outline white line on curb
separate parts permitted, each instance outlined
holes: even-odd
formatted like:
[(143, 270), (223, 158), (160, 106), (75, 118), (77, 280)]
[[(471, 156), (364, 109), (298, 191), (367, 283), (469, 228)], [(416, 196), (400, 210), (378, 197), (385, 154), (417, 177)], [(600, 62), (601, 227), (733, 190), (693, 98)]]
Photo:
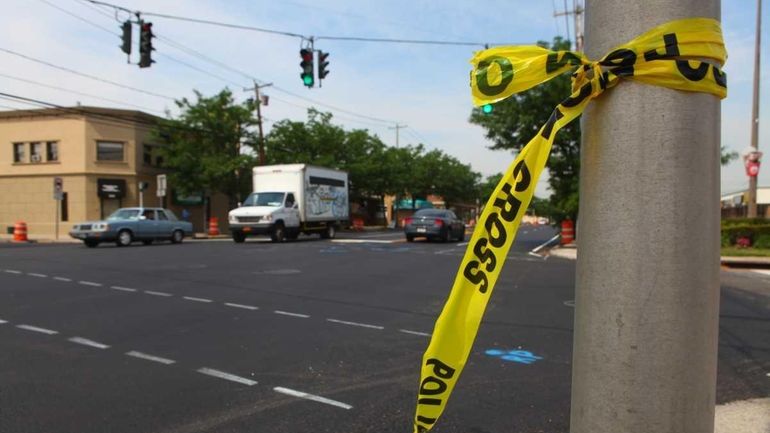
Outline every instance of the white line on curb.
[(22, 272), (17, 270), (6, 269), (4, 272), (14, 274), (22, 274)]
[(44, 278), (48, 277), (47, 276), (46, 274), (34, 273), (27, 273), (27, 275), (35, 277)]
[(68, 339), (68, 341), (79, 344), (100, 349), (106, 349), (110, 347), (110, 346), (91, 340), (80, 337), (73, 337)]
[(87, 281), (78, 281), (79, 284), (89, 286), (96, 287), (100, 287), (103, 285), (100, 283), (93, 282)]
[(71, 282), (72, 280), (68, 278), (55, 276), (55, 277), (52, 278), (55, 280), (65, 282)]
[(30, 331), (37, 332), (49, 335), (53, 335), (58, 334), (58, 331), (53, 330), (24, 324), (19, 324), (21, 325), (16, 325), (16, 327), (22, 329)]
[(250, 310), (257, 310), (260, 309), (256, 306), (247, 305), (234, 303), (227, 303), (227, 301), (224, 305), (235, 308), (238, 308)]
[(294, 317), (303, 318), (309, 318), (310, 316), (305, 314), (295, 313), (279, 310), (274, 310), (275, 315), (276, 314)]
[(174, 364), (176, 361), (169, 359), (155, 356), (140, 352), (136, 351), (125, 352), (125, 355), (130, 356), (137, 358), (146, 360), (156, 362), (167, 365)]
[(407, 329), (400, 329), (399, 331), (403, 333), (421, 336), (431, 337), (431, 334), (422, 332), (406, 330)]
[(168, 297), (173, 296), (172, 294), (164, 292), (160, 292), (154, 291), (146, 290), (143, 292), (150, 295)]
[(110, 286), (111, 289), (128, 292), (136, 292), (137, 290), (132, 288), (128, 288), (119, 286)]
[(310, 400), (342, 408), (348, 410), (354, 407), (348, 404), (326, 398), (319, 396), (310, 394), (303, 392), (281, 387), (274, 387), (273, 390), (280, 393), (296, 397)]
[(348, 325), (368, 328), (381, 330), (385, 328), (382, 326), (368, 324), (355, 322), (344, 321), (336, 319), (327, 318), (326, 320), (333, 323), (336, 323)]
[(218, 370), (203, 367), (195, 371), (200, 373), (214, 377), (231, 381), (243, 384), (248, 386), (252, 386), (257, 384), (259, 382), (249, 379), (245, 378), (235, 375)]
[(196, 302), (210, 303), (213, 302), (211, 299), (200, 298), (194, 297), (183, 296), (183, 299)]

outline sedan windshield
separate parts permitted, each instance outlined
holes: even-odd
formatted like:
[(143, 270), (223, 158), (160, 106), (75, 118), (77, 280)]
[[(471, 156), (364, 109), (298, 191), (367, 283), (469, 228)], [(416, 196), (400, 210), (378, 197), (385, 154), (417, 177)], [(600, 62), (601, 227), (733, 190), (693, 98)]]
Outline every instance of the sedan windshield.
[(283, 204), (284, 193), (251, 193), (244, 202), (242, 206), (263, 206), (278, 207)]
[(138, 219), (139, 213), (139, 209), (119, 209), (108, 217), (107, 220), (133, 220)]

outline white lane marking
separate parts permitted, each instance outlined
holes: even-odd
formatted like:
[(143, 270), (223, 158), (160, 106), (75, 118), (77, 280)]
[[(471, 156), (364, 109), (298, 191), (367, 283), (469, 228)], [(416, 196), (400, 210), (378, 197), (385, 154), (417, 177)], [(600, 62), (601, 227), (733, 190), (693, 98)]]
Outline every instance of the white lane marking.
[(136, 289), (118, 286), (110, 286), (111, 289), (122, 291), (131, 292), (135, 292), (138, 290)]
[(0, 324), (4, 324), (8, 323), (7, 321), (0, 319)]
[(35, 277), (44, 278), (48, 277), (47, 276), (46, 274), (34, 273), (27, 273), (27, 275)]
[(150, 361), (156, 362), (167, 365), (174, 364), (176, 361), (169, 359), (155, 356), (147, 354), (142, 352), (136, 351), (130, 351), (125, 353), (125, 355), (133, 357)]
[(575, 306), (575, 301), (573, 300), (563, 301), (563, 305), (574, 308)]
[(68, 341), (79, 344), (100, 349), (106, 349), (110, 347), (109, 345), (103, 344), (95, 341), (80, 337), (73, 337), (68, 339)]
[(422, 336), (430, 337), (431, 335), (432, 334), (421, 332), (403, 329), (398, 330), (403, 333), (415, 335)]
[(183, 296), (183, 299), (196, 302), (210, 303), (213, 302), (211, 299), (200, 298), (194, 297)]
[(753, 269), (750, 271), (757, 273), (765, 275), (770, 275), (770, 270)]
[(4, 272), (14, 274), (22, 274), (22, 272), (17, 270), (5, 269)]
[(333, 323), (336, 323), (348, 325), (368, 328), (381, 330), (385, 328), (382, 326), (368, 324), (355, 322), (344, 321), (336, 319), (327, 318), (326, 320)]
[(305, 314), (295, 313), (279, 310), (274, 310), (275, 315), (276, 314), (294, 317), (303, 318), (309, 318), (310, 316)]
[(523, 232), (522, 230), (522, 234), (528, 234), (528, 231), (524, 230)]
[(53, 279), (59, 281), (67, 282), (71, 282), (72, 280), (68, 278), (62, 277), (54, 276)]
[(146, 290), (143, 292), (150, 295), (168, 297), (173, 296), (172, 294), (164, 292), (160, 292), (154, 291)]
[(22, 329), (30, 331), (37, 332), (49, 335), (53, 335), (58, 334), (58, 331), (53, 330), (24, 324), (19, 324), (21, 325), (16, 325), (16, 327)]
[(454, 248), (450, 248), (452, 249), (445, 249), (434, 252), (434, 254), (440, 254), (438, 255), (444, 254), (455, 251)]
[(103, 285), (100, 283), (93, 282), (87, 281), (78, 281), (79, 284), (89, 286), (97, 287), (101, 287)]
[(296, 397), (310, 400), (342, 408), (348, 410), (354, 407), (348, 404), (333, 400), (323, 397), (287, 388), (281, 387), (274, 387), (273, 390), (280, 393)]
[(531, 251), (532, 253), (536, 253), (547, 246), (549, 244), (560, 237), (560, 234), (556, 234), (556, 235), (544, 243), (540, 245), (532, 250)]
[(239, 308), (251, 310), (258, 310), (259, 308), (255, 306), (241, 304), (233, 303), (229, 303), (225, 302), (224, 305), (235, 308)]
[(462, 242), (455, 245), (458, 247), (460, 247), (465, 246), (469, 244), (469, 242)]
[(386, 240), (364, 239), (335, 239), (331, 242), (338, 243), (360, 244), (367, 243), (389, 244), (396, 243), (392, 240)]
[(214, 369), (204, 367), (197, 370), (196, 371), (200, 373), (214, 377), (231, 381), (243, 384), (248, 386), (252, 386), (257, 384), (259, 382), (249, 379), (245, 378), (222, 371)]

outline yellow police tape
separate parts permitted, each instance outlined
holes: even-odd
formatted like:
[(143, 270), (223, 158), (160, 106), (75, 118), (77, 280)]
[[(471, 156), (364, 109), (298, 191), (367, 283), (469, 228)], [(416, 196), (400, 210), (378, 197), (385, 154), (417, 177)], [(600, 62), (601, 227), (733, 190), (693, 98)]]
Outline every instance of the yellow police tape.
[(572, 76), (572, 94), (555, 108), (549, 120), (521, 151), (506, 172), (484, 208), (460, 266), (448, 299), (436, 323), (429, 346), (423, 358), (414, 427), (415, 433), (428, 431), (434, 425), (444, 408), (468, 357), (485, 309), (523, 216), (532, 198), (539, 177), (547, 161), (553, 140), (558, 131), (582, 113), (589, 101), (617, 83), (621, 77), (669, 88), (687, 91), (710, 93), (720, 98), (726, 97), (726, 76), (718, 66), (725, 62), (726, 54), (719, 22), (712, 19), (695, 18), (675, 21), (659, 26), (613, 50), (598, 62), (591, 62), (581, 53), (566, 51), (553, 51), (535, 46), (498, 47), (478, 52), (472, 59), (471, 86), (474, 105), (496, 102), (537, 85), (577, 67)]

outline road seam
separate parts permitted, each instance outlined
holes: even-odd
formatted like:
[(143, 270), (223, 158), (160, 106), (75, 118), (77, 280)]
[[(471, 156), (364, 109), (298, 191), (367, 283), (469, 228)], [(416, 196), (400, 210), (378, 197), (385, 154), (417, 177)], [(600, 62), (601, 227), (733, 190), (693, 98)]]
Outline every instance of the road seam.
[(256, 310), (260, 309), (256, 306), (241, 304), (225, 302), (224, 305), (229, 307), (245, 309), (250, 310)]
[(17, 328), (26, 330), (45, 334), (49, 335), (53, 335), (58, 334), (58, 331), (52, 330), (50, 329), (33, 326), (32, 325), (20, 324), (21, 325), (16, 325)]
[(346, 325), (355, 326), (381, 330), (385, 328), (383, 326), (367, 324), (364, 323), (354, 322), (345, 321), (337, 319), (327, 318), (326, 320), (329, 322), (342, 324)]
[(68, 341), (79, 344), (100, 349), (106, 349), (111, 346), (101, 343), (95, 341), (80, 337), (73, 337), (68, 339)]
[(254, 380), (249, 379), (235, 375), (219, 370), (204, 367), (197, 370), (195, 370), (199, 373), (218, 378), (235, 382), (250, 386), (256, 385), (258, 382)]
[(274, 310), (274, 313), (280, 315), (302, 318), (307, 318), (311, 317), (310, 315), (295, 313), (279, 310)]
[(348, 404), (323, 397), (299, 391), (287, 388), (281, 387), (275, 387), (272, 389), (276, 392), (296, 397), (314, 401), (338, 407), (348, 410), (354, 407)]
[(142, 352), (136, 351), (130, 351), (125, 353), (125, 355), (133, 357), (150, 361), (157, 362), (163, 364), (168, 365), (176, 363), (176, 361), (169, 359), (147, 354)]

